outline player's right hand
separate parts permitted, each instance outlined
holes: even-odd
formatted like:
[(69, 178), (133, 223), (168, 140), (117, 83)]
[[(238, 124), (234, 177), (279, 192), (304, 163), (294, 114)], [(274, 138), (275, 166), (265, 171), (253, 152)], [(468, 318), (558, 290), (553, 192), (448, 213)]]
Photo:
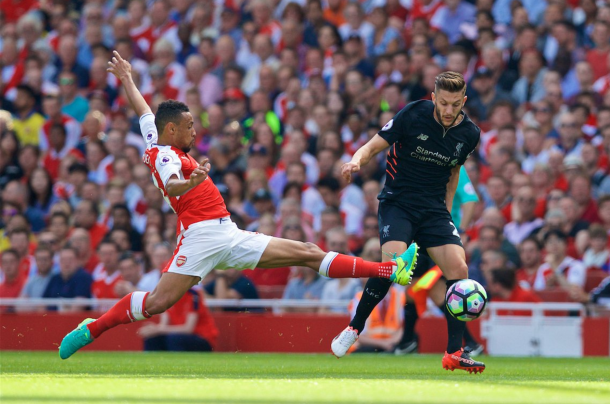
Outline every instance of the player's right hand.
[(119, 80), (123, 81), (131, 76), (131, 67), (130, 63), (122, 58), (116, 50), (112, 52), (114, 56), (111, 61), (108, 62), (109, 68), (108, 66), (107, 71), (115, 75)]
[(192, 172), (189, 178), (189, 184), (191, 188), (196, 186), (202, 183), (208, 176), (211, 166), (207, 157), (202, 159), (199, 166)]
[(360, 164), (352, 162), (344, 163), (341, 169), (341, 175), (345, 178), (348, 183), (351, 182), (352, 173), (358, 172), (360, 169)]

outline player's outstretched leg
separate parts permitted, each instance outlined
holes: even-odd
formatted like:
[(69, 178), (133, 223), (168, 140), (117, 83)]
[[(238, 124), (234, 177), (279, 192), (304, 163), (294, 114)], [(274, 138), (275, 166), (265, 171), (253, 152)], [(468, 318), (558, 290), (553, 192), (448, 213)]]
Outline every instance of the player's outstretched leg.
[(104, 332), (121, 324), (125, 324), (149, 318), (153, 315), (162, 313), (178, 301), (190, 288), (199, 282), (199, 277), (170, 273), (164, 273), (153, 293), (145, 292), (134, 292), (125, 296), (109, 310), (98, 319), (87, 319), (80, 323), (77, 327), (63, 338), (59, 348), (60, 359), (67, 359), (83, 347), (91, 343)]
[(272, 237), (258, 263), (257, 268), (272, 268), (288, 266), (306, 266), (318, 271), (322, 275), (332, 278), (384, 278), (401, 285), (407, 285), (411, 280), (418, 256), (418, 244), (412, 243), (401, 256), (394, 254), (391, 261), (381, 262), (382, 263), (366, 261), (361, 258), (333, 252), (326, 253), (312, 243), (305, 243)]

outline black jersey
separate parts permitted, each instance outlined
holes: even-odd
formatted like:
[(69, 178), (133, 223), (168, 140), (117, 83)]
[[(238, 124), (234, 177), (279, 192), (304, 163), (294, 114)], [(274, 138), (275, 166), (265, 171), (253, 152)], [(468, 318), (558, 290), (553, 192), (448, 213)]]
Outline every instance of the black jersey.
[(456, 126), (446, 129), (434, 118), (434, 102), (424, 100), (410, 103), (401, 110), (380, 130), (379, 135), (391, 145), (387, 157), (386, 184), (379, 196), (380, 201), (394, 201), (401, 203), (425, 205), (436, 202), (444, 203), (447, 185), (453, 167), (464, 164), (479, 142), (480, 130), (465, 114), (461, 122)]

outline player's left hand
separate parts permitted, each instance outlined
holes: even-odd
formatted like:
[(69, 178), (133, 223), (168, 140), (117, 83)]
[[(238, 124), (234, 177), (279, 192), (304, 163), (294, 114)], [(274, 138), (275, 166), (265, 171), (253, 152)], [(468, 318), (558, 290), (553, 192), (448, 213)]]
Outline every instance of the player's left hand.
[(189, 178), (189, 181), (191, 188), (196, 186), (202, 183), (208, 176), (211, 166), (207, 157), (202, 160), (200, 164), (191, 174)]
[(129, 62), (123, 59), (117, 51), (113, 51), (113, 56), (112, 60), (108, 62), (108, 66), (107, 71), (115, 75), (119, 80), (123, 81), (131, 77), (131, 66)]

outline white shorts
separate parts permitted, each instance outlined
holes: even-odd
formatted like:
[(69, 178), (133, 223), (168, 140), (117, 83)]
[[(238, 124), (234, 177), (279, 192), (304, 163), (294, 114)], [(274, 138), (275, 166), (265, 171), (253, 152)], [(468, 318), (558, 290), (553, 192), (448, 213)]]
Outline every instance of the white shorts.
[(262, 234), (241, 230), (228, 218), (223, 218), (204, 221), (193, 224), (179, 236), (177, 246), (173, 256), (167, 268), (167, 272), (196, 276), (202, 279), (210, 272), (215, 269), (251, 269), (256, 267), (263, 253), (272, 237)]

